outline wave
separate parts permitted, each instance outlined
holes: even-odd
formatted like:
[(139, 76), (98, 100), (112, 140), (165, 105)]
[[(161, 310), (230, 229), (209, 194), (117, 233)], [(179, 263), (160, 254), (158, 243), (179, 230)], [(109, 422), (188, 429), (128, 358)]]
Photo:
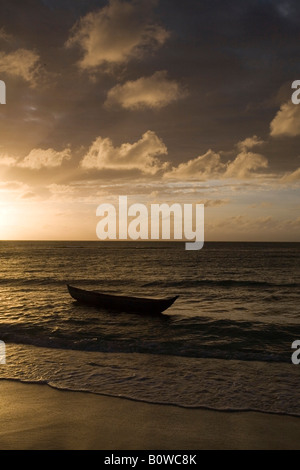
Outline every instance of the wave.
[(258, 406), (250, 407), (232, 407), (224, 405), (223, 407), (217, 407), (201, 405), (191, 405), (178, 402), (176, 400), (164, 401), (158, 399), (144, 399), (127, 394), (122, 394), (115, 392), (107, 393), (89, 389), (88, 387), (79, 387), (74, 384), (73, 386), (59, 385), (46, 380), (39, 379), (33, 380), (11, 378), (1, 378), (1, 380), (6, 380), (11, 382), (15, 382), (27, 385), (38, 385), (43, 386), (45, 385), (55, 390), (69, 392), (87, 393), (89, 394), (107, 397), (124, 399), (139, 403), (146, 403), (155, 405), (170, 406), (186, 409), (214, 411), (229, 413), (249, 413), (253, 412), (272, 415), (283, 416), (288, 416), (298, 418), (300, 417), (300, 413), (285, 411), (266, 410), (262, 409)]
[(33, 286), (61, 286), (66, 284), (88, 286), (99, 286), (103, 285), (104, 288), (130, 286), (144, 288), (150, 288), (155, 287), (160, 288), (192, 288), (204, 286), (209, 287), (240, 288), (255, 288), (259, 289), (270, 288), (277, 288), (282, 289), (287, 288), (296, 289), (300, 289), (300, 283), (293, 282), (287, 283), (280, 283), (267, 281), (247, 280), (225, 279), (200, 279), (174, 280), (169, 281), (157, 279), (157, 280), (145, 283), (134, 278), (119, 279), (71, 278), (59, 279), (56, 277), (39, 277), (17, 278), (8, 277), (0, 279), (0, 285)]
[(76, 285), (83, 285), (90, 286), (94, 285), (99, 287), (101, 284), (105, 284), (105, 288), (109, 288), (111, 286), (125, 286), (134, 284), (136, 281), (132, 279), (103, 279), (77, 278), (59, 279), (52, 277), (21, 278), (8, 278), (0, 279), (0, 285), (18, 286), (66, 286), (67, 284)]
[(300, 283), (278, 283), (266, 281), (246, 280), (224, 279), (225, 280), (205, 279), (190, 279), (192, 280), (176, 281), (162, 281), (156, 280), (149, 283), (144, 284), (143, 287), (184, 287), (210, 286), (213, 287), (242, 287), (265, 288), (300, 288)]
[(299, 376), (297, 368), (284, 364), (271, 364), (203, 359), (164, 357), (158, 355), (136, 354), (105, 354), (97, 352), (54, 350), (29, 346), (7, 345), (7, 366), (1, 369), (1, 379), (14, 380), (25, 383), (45, 385), (61, 390), (87, 392), (99, 395), (120, 397), (140, 402), (179, 406), (186, 408), (199, 408), (230, 412), (247, 411), (254, 411), (277, 414), (299, 416)]
[(185, 320), (175, 318), (155, 323), (138, 318), (131, 319), (129, 314), (120, 315), (118, 320), (107, 313), (102, 322), (99, 318), (71, 318), (60, 321), (56, 319), (48, 322), (38, 324), (17, 322), (0, 324), (0, 339), (8, 343), (24, 344), (55, 349), (75, 350), (111, 353), (136, 353), (198, 358), (267, 362), (278, 362), (291, 363), (291, 344), (300, 337), (300, 330), (299, 325), (285, 325), (225, 320), (212, 320), (208, 318), (201, 318)]

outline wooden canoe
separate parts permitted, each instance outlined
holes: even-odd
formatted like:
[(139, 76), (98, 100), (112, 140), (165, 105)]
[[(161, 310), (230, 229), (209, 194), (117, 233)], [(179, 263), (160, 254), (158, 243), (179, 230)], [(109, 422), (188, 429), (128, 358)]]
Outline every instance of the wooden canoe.
[(176, 300), (180, 296), (166, 298), (162, 299), (134, 297), (119, 295), (114, 295), (103, 293), (99, 291), (90, 291), (81, 289), (67, 285), (71, 297), (78, 301), (78, 302), (114, 311), (120, 311), (137, 313), (142, 314), (158, 314), (163, 312), (169, 308)]

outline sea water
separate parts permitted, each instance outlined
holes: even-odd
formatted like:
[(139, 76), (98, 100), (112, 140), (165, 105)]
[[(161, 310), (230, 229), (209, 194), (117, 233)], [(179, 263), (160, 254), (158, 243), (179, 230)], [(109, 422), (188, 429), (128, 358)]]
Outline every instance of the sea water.
[[(0, 378), (47, 384), (55, 388), (124, 397), (140, 401), (232, 411), (251, 410), (300, 416), (300, 367), (292, 364), (292, 343), (300, 338), (300, 243), (207, 243), (202, 251), (186, 252), (182, 243), (107, 242), (0, 242), (0, 340), (6, 342), (6, 365), (0, 365)], [(122, 312), (116, 313), (78, 304), (68, 295), (66, 283), (88, 289), (96, 289), (111, 293), (160, 297), (181, 295), (174, 305), (161, 316), (152, 317)]]

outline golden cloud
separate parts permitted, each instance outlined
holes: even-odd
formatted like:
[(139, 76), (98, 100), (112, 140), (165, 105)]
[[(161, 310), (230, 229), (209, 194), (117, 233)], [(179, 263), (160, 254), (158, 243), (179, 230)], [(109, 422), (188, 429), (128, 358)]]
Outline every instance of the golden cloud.
[(182, 97), (186, 94), (175, 80), (168, 80), (166, 71), (159, 71), (148, 77), (143, 77), (133, 81), (129, 81), (122, 85), (118, 85), (111, 89), (108, 94), (106, 105), (120, 104), (124, 109), (135, 110), (145, 108), (154, 108), (159, 109)]
[(78, 45), (83, 52), (83, 56), (79, 63), (80, 68), (88, 70), (104, 65), (125, 63), (134, 57), (142, 57), (147, 49), (154, 49), (164, 44), (169, 34), (163, 27), (151, 21), (153, 2), (149, 1), (130, 1), (110, 0), (109, 4), (105, 7), (97, 11), (91, 12), (81, 19), (74, 27), (66, 46)]
[(132, 144), (128, 143), (124, 143), (119, 147), (114, 147), (112, 141), (108, 138), (98, 137), (93, 143), (81, 162), (81, 166), (86, 169), (96, 169), (101, 170), (105, 169), (114, 170), (137, 170), (145, 174), (155, 175), (158, 171), (166, 168), (167, 164), (160, 161), (158, 156), (167, 154), (167, 148), (161, 139), (153, 131), (146, 131), (140, 140)]

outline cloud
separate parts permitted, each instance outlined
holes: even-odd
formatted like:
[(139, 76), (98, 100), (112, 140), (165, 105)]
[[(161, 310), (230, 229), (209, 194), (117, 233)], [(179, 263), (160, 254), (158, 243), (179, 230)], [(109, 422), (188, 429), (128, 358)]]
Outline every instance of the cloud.
[(300, 217), (296, 218), (298, 219), (291, 219), (285, 220), (282, 224), (282, 229), (286, 229), (287, 227), (294, 228), (300, 228)]
[(222, 163), (220, 154), (210, 150), (203, 155), (189, 161), (181, 164), (165, 174), (166, 178), (184, 179), (191, 180), (196, 179), (200, 180), (232, 178), (241, 179), (249, 178), (253, 176), (253, 171), (262, 168), (267, 168), (268, 162), (264, 156), (250, 152), (244, 151), (240, 152), (234, 160), (226, 163)]
[(140, 140), (132, 144), (128, 143), (124, 143), (119, 147), (114, 147), (112, 141), (108, 138), (99, 137), (95, 140), (87, 153), (81, 162), (81, 166), (86, 169), (96, 169), (101, 170), (105, 169), (114, 170), (138, 170), (145, 174), (155, 175), (160, 170), (165, 169), (168, 163), (162, 163), (157, 156), (167, 154), (167, 148), (161, 139), (152, 131), (147, 131)]
[(117, 85), (109, 91), (106, 103), (107, 105), (120, 104), (124, 109), (136, 110), (142, 108), (155, 108), (159, 109), (184, 96), (185, 94), (176, 81), (167, 79), (167, 71), (159, 71), (148, 77), (143, 77), (133, 81), (129, 81), (122, 85)]
[(37, 82), (37, 78), (40, 70), (39, 59), (39, 55), (32, 51), (25, 49), (19, 49), (15, 51), (10, 53), (0, 52), (0, 73), (5, 73), (15, 77), (19, 77), (28, 82), (29, 82), (32, 87), (36, 86)]
[(277, 223), (275, 219), (271, 216), (264, 216), (257, 218), (250, 218), (244, 215), (236, 215), (219, 221), (211, 225), (215, 228), (223, 229), (224, 231), (228, 229), (240, 232), (251, 233), (249, 232), (260, 230), (258, 231), (264, 230), (268, 228), (273, 228)]
[(257, 203), (256, 203), (249, 205), (250, 208), (255, 209), (260, 208), (264, 209), (268, 209), (272, 207), (273, 207), (274, 204), (269, 202), (263, 202), (265, 201)]
[(26, 199), (32, 198), (32, 194), (31, 187), (27, 184), (20, 181), (12, 180), (13, 181), (0, 182), (0, 204), (1, 206), (1, 201), (6, 205), (11, 202), (15, 202)]
[(7, 42), (11, 40), (12, 38), (13, 37), (6, 32), (4, 27), (3, 27), (1, 28), (0, 29), (0, 40), (3, 40)]
[(208, 209), (208, 207), (212, 208), (213, 207), (217, 207), (229, 204), (230, 203), (230, 199), (219, 199), (211, 200), (207, 199), (201, 202), (204, 204)]
[(64, 160), (68, 160), (71, 158), (71, 154), (70, 149), (67, 148), (60, 152), (55, 151), (55, 150), (50, 148), (46, 150), (40, 149), (33, 149), (22, 161), (18, 163), (18, 166), (25, 168), (36, 170), (39, 170), (43, 168), (51, 168), (60, 167)]
[(291, 173), (285, 175), (281, 180), (281, 182), (286, 183), (291, 182), (295, 182), (300, 181), (300, 168), (298, 168), (298, 169)]
[(28, 192), (24, 193), (21, 197), (21, 199), (36, 199), (38, 197), (36, 193), (35, 195), (35, 193), (30, 191), (31, 192)]
[(224, 171), (225, 165), (221, 161), (220, 154), (216, 153), (209, 149), (205, 154), (189, 161), (185, 163), (181, 163), (178, 167), (174, 167), (171, 171), (166, 173), (165, 177), (169, 178), (184, 179), (198, 179), (205, 180), (209, 178), (217, 178), (220, 173)]
[(270, 133), (272, 137), (284, 136), (293, 137), (300, 135), (300, 106), (295, 105), (291, 102), (282, 105), (280, 109), (270, 125), (271, 132)]
[(69, 194), (74, 192), (75, 190), (75, 188), (67, 185), (61, 185), (53, 183), (53, 184), (48, 185), (47, 188), (53, 194)]
[(17, 159), (14, 157), (10, 156), (6, 154), (0, 154), (0, 166), (9, 166), (7, 167), (15, 166), (17, 162)]
[(0, 182), (0, 192), (18, 192), (22, 190), (24, 190), (22, 191), (28, 190), (29, 186), (22, 182), (18, 181), (7, 181), (5, 182)]
[(109, 4), (100, 10), (89, 13), (78, 22), (73, 29), (71, 36), (66, 44), (68, 48), (74, 44), (79, 46), (83, 52), (83, 57), (79, 63), (80, 68), (87, 70), (91, 70), (104, 65), (125, 63), (134, 57), (139, 57), (143, 56), (146, 50), (154, 49), (164, 44), (169, 34), (164, 28), (152, 22), (152, 10), (155, 2), (138, 0), (130, 1), (110, 0)]
[[(84, 191), (76, 191), (76, 187), (69, 185), (64, 185), (52, 183), (46, 187), (50, 193), (50, 197), (49, 200), (56, 202), (66, 202), (83, 201), (85, 195)], [(88, 196), (91, 196), (91, 192), (94, 193), (90, 186)]]
[(268, 161), (263, 155), (249, 151), (255, 147), (262, 146), (265, 142), (255, 135), (254, 136), (247, 138), (244, 140), (239, 142), (236, 146), (240, 152), (237, 156), (232, 162), (228, 162), (226, 171), (224, 175), (225, 178), (234, 178), (243, 179), (250, 178), (255, 170), (268, 167)]
[(237, 147), (241, 152), (249, 150), (256, 146), (260, 146), (264, 144), (265, 143), (264, 141), (259, 139), (255, 134), (253, 137), (247, 138), (245, 140), (238, 142)]
[(259, 154), (244, 151), (239, 154), (236, 159), (228, 164), (227, 169), (224, 175), (225, 178), (234, 178), (243, 179), (248, 178), (252, 176), (252, 172), (258, 169), (263, 168), (268, 168), (268, 160), (263, 156)]

